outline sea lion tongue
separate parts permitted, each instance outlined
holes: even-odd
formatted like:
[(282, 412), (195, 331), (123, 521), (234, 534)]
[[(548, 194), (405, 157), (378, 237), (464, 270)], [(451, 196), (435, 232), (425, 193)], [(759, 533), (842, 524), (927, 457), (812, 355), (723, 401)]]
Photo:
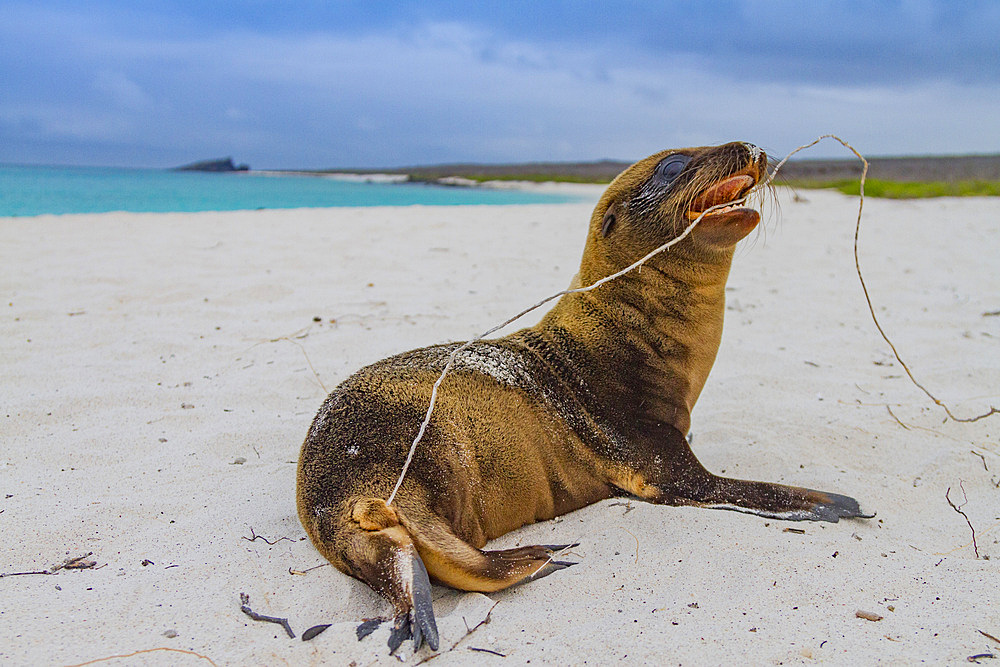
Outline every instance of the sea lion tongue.
[(752, 176), (745, 175), (731, 177), (716, 184), (707, 189), (691, 204), (690, 212), (699, 213), (715, 205), (727, 203), (737, 199), (739, 195), (753, 186), (756, 181)]

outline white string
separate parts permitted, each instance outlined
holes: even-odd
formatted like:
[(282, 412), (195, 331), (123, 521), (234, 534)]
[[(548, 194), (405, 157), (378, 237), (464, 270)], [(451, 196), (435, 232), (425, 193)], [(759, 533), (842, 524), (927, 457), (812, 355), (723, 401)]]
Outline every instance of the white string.
[[(484, 338), (496, 332), (551, 301), (566, 295), (591, 291), (610, 281), (618, 278), (641, 266), (655, 256), (663, 252), (685, 239), (699, 223), (705, 215), (717, 209), (724, 208), (745, 201), (745, 197), (738, 201), (714, 205), (699, 214), (683, 231), (679, 236), (663, 244), (629, 266), (615, 273), (600, 279), (588, 286), (563, 290), (549, 296), (461, 345), (451, 352), (444, 368), (432, 387), (430, 401), (424, 418), (409, 450), (399, 477), (385, 504), (391, 505), (404, 479), (412, 460), (418, 443), (422, 440), (435, 408), (439, 388), (459, 354)], [(821, 136), (812, 142), (799, 147), (787, 155), (775, 168), (761, 185), (770, 183), (781, 168), (792, 155), (816, 144), (824, 138), (831, 138), (835, 139), (851, 150), (860, 158), (864, 160), (850, 145), (834, 135), (829, 134)]]

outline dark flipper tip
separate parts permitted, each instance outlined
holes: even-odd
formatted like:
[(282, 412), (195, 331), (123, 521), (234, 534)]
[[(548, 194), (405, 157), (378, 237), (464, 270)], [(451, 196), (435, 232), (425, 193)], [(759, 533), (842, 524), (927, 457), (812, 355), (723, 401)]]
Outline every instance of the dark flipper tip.
[(413, 561), (413, 582), (412, 586), (413, 606), (413, 612), (415, 651), (420, 648), (421, 640), (425, 640), (432, 650), (437, 650), (439, 645), (439, 637), (433, 610), (431, 594), (431, 588), (427, 571), (419, 555), (414, 554)]
[(550, 560), (547, 562), (533, 574), (524, 581), (531, 580), (540, 579), (560, 570), (565, 569), (576, 564), (576, 562)]
[(392, 655), (397, 651), (404, 641), (412, 636), (409, 618), (409, 613), (397, 617), (393, 628), (390, 633), (388, 641), (388, 646), (390, 649), (390, 655)]
[(410, 626), (412, 634), (413, 646), (413, 652), (419, 651), (424, 641), (423, 633), (420, 625), (414, 618), (410, 618)]
[(858, 501), (851, 497), (835, 493), (813, 492), (819, 498), (811, 511), (813, 520), (818, 520), (836, 523), (842, 518), (861, 518), (866, 519), (873, 518), (876, 514), (865, 514), (860, 508)]
[(358, 641), (362, 640), (376, 630), (383, 621), (383, 619), (366, 619), (357, 627), (356, 632)]
[(410, 608), (397, 614), (388, 641), (390, 654), (394, 654), (405, 640), (412, 638), (414, 652), (418, 651), (425, 641), (432, 650), (437, 650), (439, 645), (439, 637), (434, 615), (431, 594), (431, 587), (428, 573), (419, 555), (414, 552), (412, 556), (412, 577), (410, 583)]
[(580, 545), (578, 541), (577, 543), (556, 545), (539, 545), (543, 548), (553, 552), (557, 552), (576, 547)]

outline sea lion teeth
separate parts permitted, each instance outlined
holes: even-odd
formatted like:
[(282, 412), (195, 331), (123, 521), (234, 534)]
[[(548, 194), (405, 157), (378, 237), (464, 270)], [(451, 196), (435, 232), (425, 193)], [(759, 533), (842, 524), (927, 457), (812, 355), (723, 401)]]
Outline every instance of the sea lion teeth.
[(746, 202), (744, 197), (720, 208), (712, 208), (718, 204), (710, 206), (704, 211), (696, 211), (688, 210), (685, 215), (688, 221), (693, 221), (699, 218), (703, 220), (717, 216), (721, 217), (724, 214), (728, 214), (738, 211), (751, 218), (758, 216), (754, 221), (754, 225), (759, 218), (759, 214), (756, 210), (742, 205)]
[[(480, 340), (455, 356), (450, 374), (441, 375), (460, 343), (433, 346), (397, 355), (361, 369), (334, 390), (319, 409), (302, 446), (297, 471), (297, 504), (300, 521), (318, 551), (340, 570), (365, 582), (392, 603), (394, 623), (389, 642), (393, 652), (408, 637), (437, 649), (439, 639), (433, 613), (429, 580), (463, 590), (491, 592), (571, 566), (558, 552), (568, 545), (535, 545), (502, 550), (482, 550), (488, 541), (529, 523), (552, 518), (624, 492), (653, 503), (730, 509), (778, 519), (827, 521), (868, 516), (851, 497), (790, 486), (714, 476), (699, 463), (686, 439), (693, 408), (711, 371), (721, 339), (727, 279), (736, 244), (759, 224), (759, 212), (742, 207), (745, 196), (765, 172), (768, 157), (754, 146), (737, 142), (719, 146), (662, 151), (631, 166), (611, 183), (594, 209), (575, 285), (591, 285), (649, 255), (648, 270), (630, 272), (592, 291), (566, 293), (538, 324), (495, 340)], [(440, 383), (434, 410), (391, 506), (384, 500), (392, 493), (439, 377)], [(684, 217), (705, 215), (704, 223), (685, 230)], [(653, 250), (673, 241), (669, 251), (654, 255)], [(704, 191), (693, 191), (705, 182), (715, 183)], [(370, 624), (362, 624), (359, 637), (370, 631)]]
[(712, 206), (734, 201), (756, 184), (756, 179), (748, 175), (738, 175), (726, 179), (706, 189), (699, 197), (695, 199), (690, 208), (690, 212), (701, 213)]

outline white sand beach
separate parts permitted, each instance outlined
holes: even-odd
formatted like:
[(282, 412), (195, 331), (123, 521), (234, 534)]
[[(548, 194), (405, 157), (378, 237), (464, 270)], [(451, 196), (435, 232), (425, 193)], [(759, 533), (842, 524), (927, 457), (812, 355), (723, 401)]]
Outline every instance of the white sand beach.
[[(0, 219), (0, 574), (42, 571), (88, 553), (87, 567), (0, 578), (0, 665), (242, 665), (397, 664), (386, 648), (387, 626), (359, 643), (354, 636), (359, 620), (388, 613), (389, 606), (364, 585), (327, 565), (305, 536), (295, 513), (295, 472), (299, 446), (327, 391), (365, 364), (406, 349), (468, 338), (569, 283), (577, 268), (592, 203), (558, 205), (328, 209), (181, 214), (105, 214)], [(857, 199), (825, 191), (802, 191), (803, 202), (780, 190), (780, 205), (738, 251), (730, 281), (726, 328), (718, 359), (693, 416), (694, 451), (709, 469), (725, 475), (788, 483), (852, 495), (877, 518), (828, 524), (775, 521), (733, 512), (609, 501), (507, 534), (490, 546), (576, 542), (577, 567), (489, 596), (434, 587), (442, 655), (432, 664), (871, 664), (964, 664), (968, 656), (999, 651), (1000, 610), (1000, 415), (970, 424), (952, 422), (909, 381), (872, 324), (855, 273), (851, 249)], [(866, 201), (860, 260), (881, 320), (918, 379), (965, 417), (1000, 405), (1000, 198)], [(315, 624), (334, 624), (309, 642), (289, 638), (279, 625), (252, 620), (239, 610), (242, 592), (257, 613), (287, 618), (296, 635)], [(966, 519), (945, 502), (947, 489), (976, 531), (977, 559)], [(427, 647), (411, 657), (409, 641), (401, 652), (409, 665), (433, 655)]]

